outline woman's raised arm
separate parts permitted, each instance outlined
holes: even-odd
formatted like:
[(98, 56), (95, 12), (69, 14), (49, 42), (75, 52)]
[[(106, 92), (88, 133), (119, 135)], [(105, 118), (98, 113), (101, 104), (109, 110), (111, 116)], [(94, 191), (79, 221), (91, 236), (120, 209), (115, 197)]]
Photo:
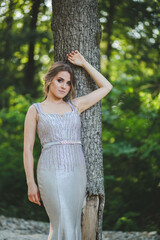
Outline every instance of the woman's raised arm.
[(74, 98), (74, 100), (73, 101), (78, 108), (80, 113), (84, 111), (89, 108), (95, 104), (109, 93), (113, 87), (113, 85), (99, 72), (90, 64), (86, 61), (82, 55), (77, 51), (79, 50), (74, 50), (76, 51), (73, 51), (69, 54), (67, 54), (67, 57), (70, 62), (78, 66), (80, 66), (84, 68), (90, 75), (96, 83), (98, 85), (99, 89), (97, 89), (86, 95), (80, 97)]

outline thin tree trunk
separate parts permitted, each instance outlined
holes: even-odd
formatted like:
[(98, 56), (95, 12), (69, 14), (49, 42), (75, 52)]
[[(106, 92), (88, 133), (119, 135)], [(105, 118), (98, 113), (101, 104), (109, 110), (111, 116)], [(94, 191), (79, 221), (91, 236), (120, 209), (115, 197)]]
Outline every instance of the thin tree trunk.
[[(53, 17), (52, 26), (54, 42), (54, 61), (64, 61), (67, 59), (65, 55), (73, 50), (79, 50), (89, 63), (93, 65), (100, 72), (100, 50), (99, 45), (101, 38), (101, 28), (98, 16), (98, 5), (97, 0), (83, 0), (79, 1), (67, 0), (53, 0)], [(82, 232), (83, 240), (89, 240), (102, 239), (102, 232), (103, 212), (105, 200), (104, 193), (103, 159), (102, 148), (102, 130), (101, 107), (101, 100), (99, 102), (86, 111), (81, 114), (82, 124), (82, 144), (87, 166), (87, 195), (86, 202), (82, 214)], [(76, 78), (75, 91), (75, 97), (85, 95), (98, 88), (94, 81), (84, 69), (73, 65)]]
[(106, 53), (107, 59), (107, 78), (110, 78), (110, 60), (112, 49), (112, 42), (111, 38), (113, 30), (113, 25), (115, 10), (115, 1), (110, 0), (108, 1), (109, 3), (108, 14), (106, 26), (104, 27), (106, 27), (107, 37), (106, 39), (107, 43)]
[(12, 0), (10, 0), (9, 5), (8, 17), (5, 20), (7, 26), (5, 30), (5, 34), (4, 38), (5, 42), (5, 48), (4, 46), (5, 52), (4, 50), (5, 54), (4, 55), (5, 62), (6, 64), (8, 60), (10, 57), (11, 53), (12, 52), (7, 49), (11, 47), (10, 45), (10, 41), (9, 34), (12, 28), (13, 22), (13, 16), (15, 5), (14, 1)]
[[(27, 90), (32, 90), (34, 84), (35, 66), (34, 58), (35, 40), (35, 34), (37, 22), (39, 10), (40, 4), (44, 1), (42, 0), (32, 0), (33, 3), (32, 8), (30, 14), (31, 18), (30, 23), (30, 30), (31, 34), (29, 43), (28, 52), (28, 60), (26, 68), (25, 86)], [(35, 93), (35, 90), (34, 91)]]
[[(4, 60), (3, 69), (1, 73), (1, 79), (3, 79), (3, 84), (1, 84), (1, 92), (3, 95), (5, 91), (8, 86), (8, 81), (5, 81), (6, 77), (6, 72), (7, 72), (9, 68), (8, 66), (10, 62), (8, 60), (11, 58), (12, 54), (12, 42), (11, 33), (13, 22), (13, 15), (15, 8), (16, 3), (12, 0), (10, 0), (8, 6), (8, 13), (6, 18), (5, 19), (6, 27), (4, 31), (3, 29), (4, 35), (4, 45), (2, 53), (2, 56), (1, 56)], [(0, 108), (7, 107), (8, 103), (6, 97), (2, 97), (1, 100), (0, 104)]]
[(113, 29), (114, 11), (115, 13), (115, 2), (111, 0), (109, 0), (108, 18), (108, 20), (106, 24), (107, 34), (107, 42), (108, 44), (106, 54), (109, 62), (110, 58), (112, 49), (112, 44), (111, 37)]

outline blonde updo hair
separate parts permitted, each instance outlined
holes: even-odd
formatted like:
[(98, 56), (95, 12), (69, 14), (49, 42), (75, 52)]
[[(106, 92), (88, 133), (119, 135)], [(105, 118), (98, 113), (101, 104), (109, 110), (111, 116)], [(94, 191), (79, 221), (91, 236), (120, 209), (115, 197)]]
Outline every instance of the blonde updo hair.
[(66, 72), (70, 73), (71, 87), (71, 88), (68, 94), (69, 94), (69, 100), (71, 101), (73, 98), (75, 94), (74, 86), (75, 84), (74, 73), (70, 65), (62, 61), (57, 61), (59, 62), (55, 62), (50, 68), (48, 72), (44, 77), (43, 79), (44, 81), (44, 88), (45, 98), (46, 100), (49, 91), (49, 87), (54, 76), (55, 76), (61, 71), (68, 71)]

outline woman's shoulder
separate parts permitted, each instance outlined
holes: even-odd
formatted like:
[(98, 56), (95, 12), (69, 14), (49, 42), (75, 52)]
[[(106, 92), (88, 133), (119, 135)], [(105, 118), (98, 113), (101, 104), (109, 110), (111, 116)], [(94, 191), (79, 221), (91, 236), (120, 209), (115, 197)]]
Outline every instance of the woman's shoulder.
[(38, 103), (32, 103), (29, 107), (27, 113), (27, 115), (30, 115), (32, 119), (35, 118), (37, 122), (38, 120), (39, 110)]
[(78, 103), (77, 98), (74, 98), (68, 101), (73, 105), (77, 107), (78, 105)]
[(74, 107), (77, 111), (80, 116), (81, 111), (80, 113), (79, 102), (78, 98), (74, 98), (70, 100), (70, 102)]
[(40, 112), (40, 108), (39, 103), (32, 103), (29, 107), (27, 113), (30, 114), (34, 116), (35, 115), (37, 115), (37, 111), (39, 113)]
[(29, 108), (30, 109), (37, 109), (37, 108), (39, 104), (40, 103), (35, 102), (31, 104)]

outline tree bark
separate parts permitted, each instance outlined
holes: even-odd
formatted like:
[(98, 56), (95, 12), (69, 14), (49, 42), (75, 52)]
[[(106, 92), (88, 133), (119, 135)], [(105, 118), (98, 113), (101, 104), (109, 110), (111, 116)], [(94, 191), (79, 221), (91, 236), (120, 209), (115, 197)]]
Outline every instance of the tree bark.
[[(53, 15), (52, 26), (54, 42), (54, 61), (66, 61), (74, 67), (75, 79), (76, 77), (75, 86), (75, 97), (85, 95), (98, 88), (94, 81), (83, 68), (73, 65), (67, 61), (66, 55), (73, 50), (79, 50), (88, 62), (94, 66), (100, 72), (100, 50), (99, 46), (101, 38), (101, 28), (98, 15), (98, 5), (97, 0), (83, 0), (79, 1), (69, 0), (52, 0), (53, 6)], [(87, 196), (85, 205), (82, 212), (82, 219), (81, 223), (83, 240), (87, 240), (102, 239), (102, 234), (103, 212), (105, 200), (104, 193), (103, 159), (102, 142), (102, 130), (101, 107), (101, 100), (99, 102), (81, 114), (82, 130), (82, 144), (87, 166), (87, 187), (86, 192)]]

